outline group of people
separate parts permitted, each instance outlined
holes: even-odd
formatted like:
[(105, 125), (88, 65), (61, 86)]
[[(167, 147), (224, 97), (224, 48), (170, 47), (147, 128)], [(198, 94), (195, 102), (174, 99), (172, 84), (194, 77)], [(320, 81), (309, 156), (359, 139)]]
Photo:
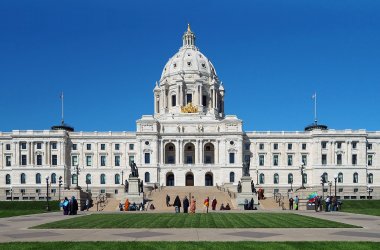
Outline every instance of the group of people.
[(66, 196), (64, 199), (60, 204), (63, 210), (63, 215), (76, 215), (78, 210), (78, 203), (75, 197), (73, 195), (72, 198), (69, 200)]
[(126, 200), (123, 207), (123, 204), (121, 203), (119, 203), (119, 210), (122, 211), (144, 211), (145, 209), (145, 205), (142, 201), (140, 204), (136, 204), (134, 201), (132, 204), (129, 202), (129, 199), (126, 199)]
[(229, 203), (225, 204), (227, 205), (225, 207), (223, 203), (222, 202), (220, 209), (221, 210), (231, 210)]
[[(181, 213), (180, 212), (181, 207), (183, 207), (183, 212), (186, 213), (195, 213), (196, 209), (196, 200), (193, 195), (190, 201), (186, 195), (182, 201), (182, 202), (178, 195), (177, 195), (172, 205), (175, 209), (176, 214), (177, 213)], [(208, 196), (204, 201), (203, 204), (206, 212), (207, 214), (210, 204), (210, 200)], [(216, 210), (217, 202), (215, 196), (211, 202), (211, 208), (212, 210)], [(167, 193), (166, 198), (166, 204), (169, 208), (170, 204), (170, 197)]]
[(294, 210), (292, 209), (298, 210), (299, 206), (299, 198), (297, 195), (294, 200), (291, 196), (289, 199), (289, 210)]
[[(325, 200), (325, 212), (337, 211), (340, 210), (340, 204), (337, 199), (336, 196), (327, 196)], [(316, 212), (321, 211), (323, 211), (322, 198), (319, 196), (316, 197), (315, 206), (316, 207), (315, 210)], [(316, 209), (319, 208), (318, 210)]]
[(257, 210), (256, 206), (255, 208), (254, 205), (254, 200), (252, 197), (251, 199), (248, 203), (248, 199), (245, 199), (244, 202), (244, 210)]

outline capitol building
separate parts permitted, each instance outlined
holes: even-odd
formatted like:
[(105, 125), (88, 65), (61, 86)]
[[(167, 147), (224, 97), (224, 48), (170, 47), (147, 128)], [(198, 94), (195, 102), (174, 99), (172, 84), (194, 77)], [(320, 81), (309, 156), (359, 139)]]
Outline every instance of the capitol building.
[(330, 188), (334, 189), (336, 184), (337, 196), (343, 199), (365, 199), (370, 188), (372, 197), (380, 198), (380, 131), (352, 130), (335, 130), (315, 123), (301, 131), (280, 132), (268, 131), (252, 132), (243, 130), (242, 121), (237, 116), (225, 114), (225, 100), (226, 90), (212, 63), (196, 46), (196, 38), (189, 25), (182, 38), (183, 42), (178, 52), (171, 57), (164, 67), (159, 81), (154, 84), (153, 95), (154, 100), (153, 115), (143, 115), (136, 123), (136, 131), (128, 132), (78, 132), (63, 123), (48, 130), (14, 130), (10, 132), (0, 132), (0, 200), (33, 200), (46, 199), (46, 180), (48, 176), (50, 196), (58, 200), (59, 190), (72, 189), (78, 186), (95, 194), (105, 193), (116, 195), (124, 192), (124, 184), (130, 174), (130, 163), (135, 162), (145, 187), (154, 186), (223, 186), (236, 187), (242, 176), (243, 163), (250, 163), (249, 172), (255, 185), (264, 189), (267, 197), (277, 192), (286, 193), (303, 185), (310, 190), (322, 192), (322, 178), (324, 182), (324, 191), (328, 193)]

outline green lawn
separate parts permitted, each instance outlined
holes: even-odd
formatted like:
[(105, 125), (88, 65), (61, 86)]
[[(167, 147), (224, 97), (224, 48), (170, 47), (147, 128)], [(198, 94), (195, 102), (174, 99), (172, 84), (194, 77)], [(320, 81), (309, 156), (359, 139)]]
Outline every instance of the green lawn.
[[(0, 218), (9, 217), (32, 214), (42, 213), (46, 212), (46, 201), (0, 201)], [(51, 211), (59, 211), (59, 205), (58, 201), (51, 201), (50, 204)]]
[(380, 200), (344, 200), (343, 203), (341, 212), (347, 212), (354, 213), (371, 215), (380, 216)]
[(124, 214), (94, 214), (86, 216), (71, 218), (66, 220), (40, 225), (34, 228), (44, 229), (55, 228), (65, 228), (69, 229), (80, 228), (344, 228), (357, 227), (351, 225), (294, 214), (286, 213), (211, 213), (207, 214), (203, 213), (193, 214), (167, 214), (149, 213), (145, 214), (141, 213), (126, 213)]
[(274, 250), (286, 250), (306, 249), (329, 250), (329, 249), (336, 250), (346, 249), (365, 250), (380, 249), (380, 243), (374, 242), (258, 242), (244, 241), (242, 242), (43, 242), (45, 243), (32, 242), (0, 243), (0, 249), (4, 250), (25, 249), (48, 250), (53, 249), (57, 250), (62, 249), (78, 250), (87, 249), (95, 250), (100, 249), (118, 249), (122, 250), (127, 249), (136, 249), (140, 250), (149, 249), (162, 249), (166, 250), (175, 249), (179, 249), (184, 250), (189, 249), (206, 250), (241, 249)]

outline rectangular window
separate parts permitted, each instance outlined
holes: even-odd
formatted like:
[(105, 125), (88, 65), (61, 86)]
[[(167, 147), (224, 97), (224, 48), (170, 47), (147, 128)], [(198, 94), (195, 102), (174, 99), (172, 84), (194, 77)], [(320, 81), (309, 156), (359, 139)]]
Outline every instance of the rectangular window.
[(368, 155), (368, 166), (372, 166), (373, 155)]
[(265, 144), (261, 143), (260, 142), (259, 147), (260, 150), (264, 150), (264, 145)]
[(86, 144), (86, 148), (87, 150), (91, 150), (91, 144)]
[(278, 144), (276, 142), (274, 145), (273, 143), (273, 148), (274, 150), (278, 150)]
[(259, 155), (259, 166), (264, 166), (264, 164), (265, 160), (264, 155)]
[(150, 164), (150, 153), (145, 153), (144, 156), (145, 160), (145, 164)]
[(235, 153), (229, 153), (229, 162), (230, 164), (234, 164), (235, 162)]
[(288, 166), (292, 166), (293, 164), (293, 155), (288, 155), (288, 161), (287, 159)]
[(129, 148), (130, 150), (134, 150), (134, 144), (129, 144)]
[(327, 141), (326, 143), (325, 141), (321, 143), (321, 145), (322, 149), (326, 149), (327, 147)]
[(172, 101), (172, 107), (176, 106), (176, 95), (172, 95), (171, 97)]
[(11, 150), (11, 144), (6, 144), (6, 150), (9, 150), (7, 151)]
[(274, 166), (278, 166), (278, 163), (279, 155), (275, 154), (277, 155), (273, 155), (273, 164)]
[(327, 155), (326, 154), (322, 154), (322, 165), (327, 165)]
[(342, 154), (338, 154), (337, 157), (337, 165), (342, 165)]
[(204, 95), (202, 97), (202, 104), (203, 106), (207, 106), (207, 97), (208, 96)]
[(86, 166), (92, 166), (92, 156), (86, 156)]
[(301, 157), (303, 158), (301, 159), (303, 164), (306, 166), (307, 166), (307, 155), (302, 155)]
[(129, 165), (133, 164), (131, 163), (134, 162), (134, 156), (129, 156)]
[(372, 150), (372, 143), (368, 143), (367, 145), (367, 149), (370, 150)]
[(188, 164), (192, 164), (193, 162), (193, 157), (190, 155), (188, 155), (186, 159), (186, 163)]
[(357, 165), (357, 156), (358, 155), (354, 154), (352, 156), (352, 165)]
[(21, 149), (26, 149), (26, 142), (22, 142), (21, 145)]
[(78, 156), (77, 155), (73, 155), (72, 158), (72, 166), (77, 166), (78, 164)]
[(77, 150), (77, 144), (72, 144), (72, 150)]
[(302, 150), (306, 150), (307, 148), (306, 144), (307, 145), (308, 144), (304, 143), (302, 145)]
[(106, 166), (106, 156), (101, 156), (100, 158), (101, 166)]
[(342, 145), (342, 143), (341, 142), (337, 142), (337, 148), (340, 149), (341, 149)]
[(192, 103), (192, 94), (186, 94), (186, 104)]
[(207, 164), (211, 164), (211, 156), (206, 156), (205, 159), (205, 163)]
[(355, 149), (357, 148), (357, 142), (352, 142), (352, 148)]
[(121, 156), (117, 155), (115, 157), (115, 166), (120, 166), (120, 157)]
[(41, 164), (42, 166), (42, 155), (37, 155), (37, 159), (36, 164), (40, 166)]
[(101, 145), (101, 150), (105, 150), (105, 144), (101, 144), (100, 147)]
[(27, 165), (27, 156), (25, 155), (21, 155), (21, 165)]
[(115, 144), (115, 150), (120, 150), (120, 144)]
[(52, 155), (52, 165), (56, 166), (57, 164), (57, 155)]
[(6, 164), (7, 168), (9, 166), (11, 166), (11, 156), (7, 155), (6, 158)]
[(290, 142), (288, 145), (288, 150), (292, 150), (292, 144)]
[(57, 143), (56, 142), (52, 142), (51, 145), (52, 150), (53, 149), (57, 149)]
[(41, 149), (42, 148), (42, 144), (41, 143), (37, 143), (36, 146), (37, 149)]

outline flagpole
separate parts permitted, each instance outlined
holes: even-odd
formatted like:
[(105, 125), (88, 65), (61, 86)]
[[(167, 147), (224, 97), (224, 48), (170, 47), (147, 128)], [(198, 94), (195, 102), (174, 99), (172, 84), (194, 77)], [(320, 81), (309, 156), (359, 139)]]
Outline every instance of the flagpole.
[(62, 118), (61, 121), (63, 125), (64, 123), (64, 95), (62, 90), (61, 97), (61, 106)]
[(315, 124), (317, 124), (317, 95), (315, 91), (314, 98), (314, 104), (315, 118)]

